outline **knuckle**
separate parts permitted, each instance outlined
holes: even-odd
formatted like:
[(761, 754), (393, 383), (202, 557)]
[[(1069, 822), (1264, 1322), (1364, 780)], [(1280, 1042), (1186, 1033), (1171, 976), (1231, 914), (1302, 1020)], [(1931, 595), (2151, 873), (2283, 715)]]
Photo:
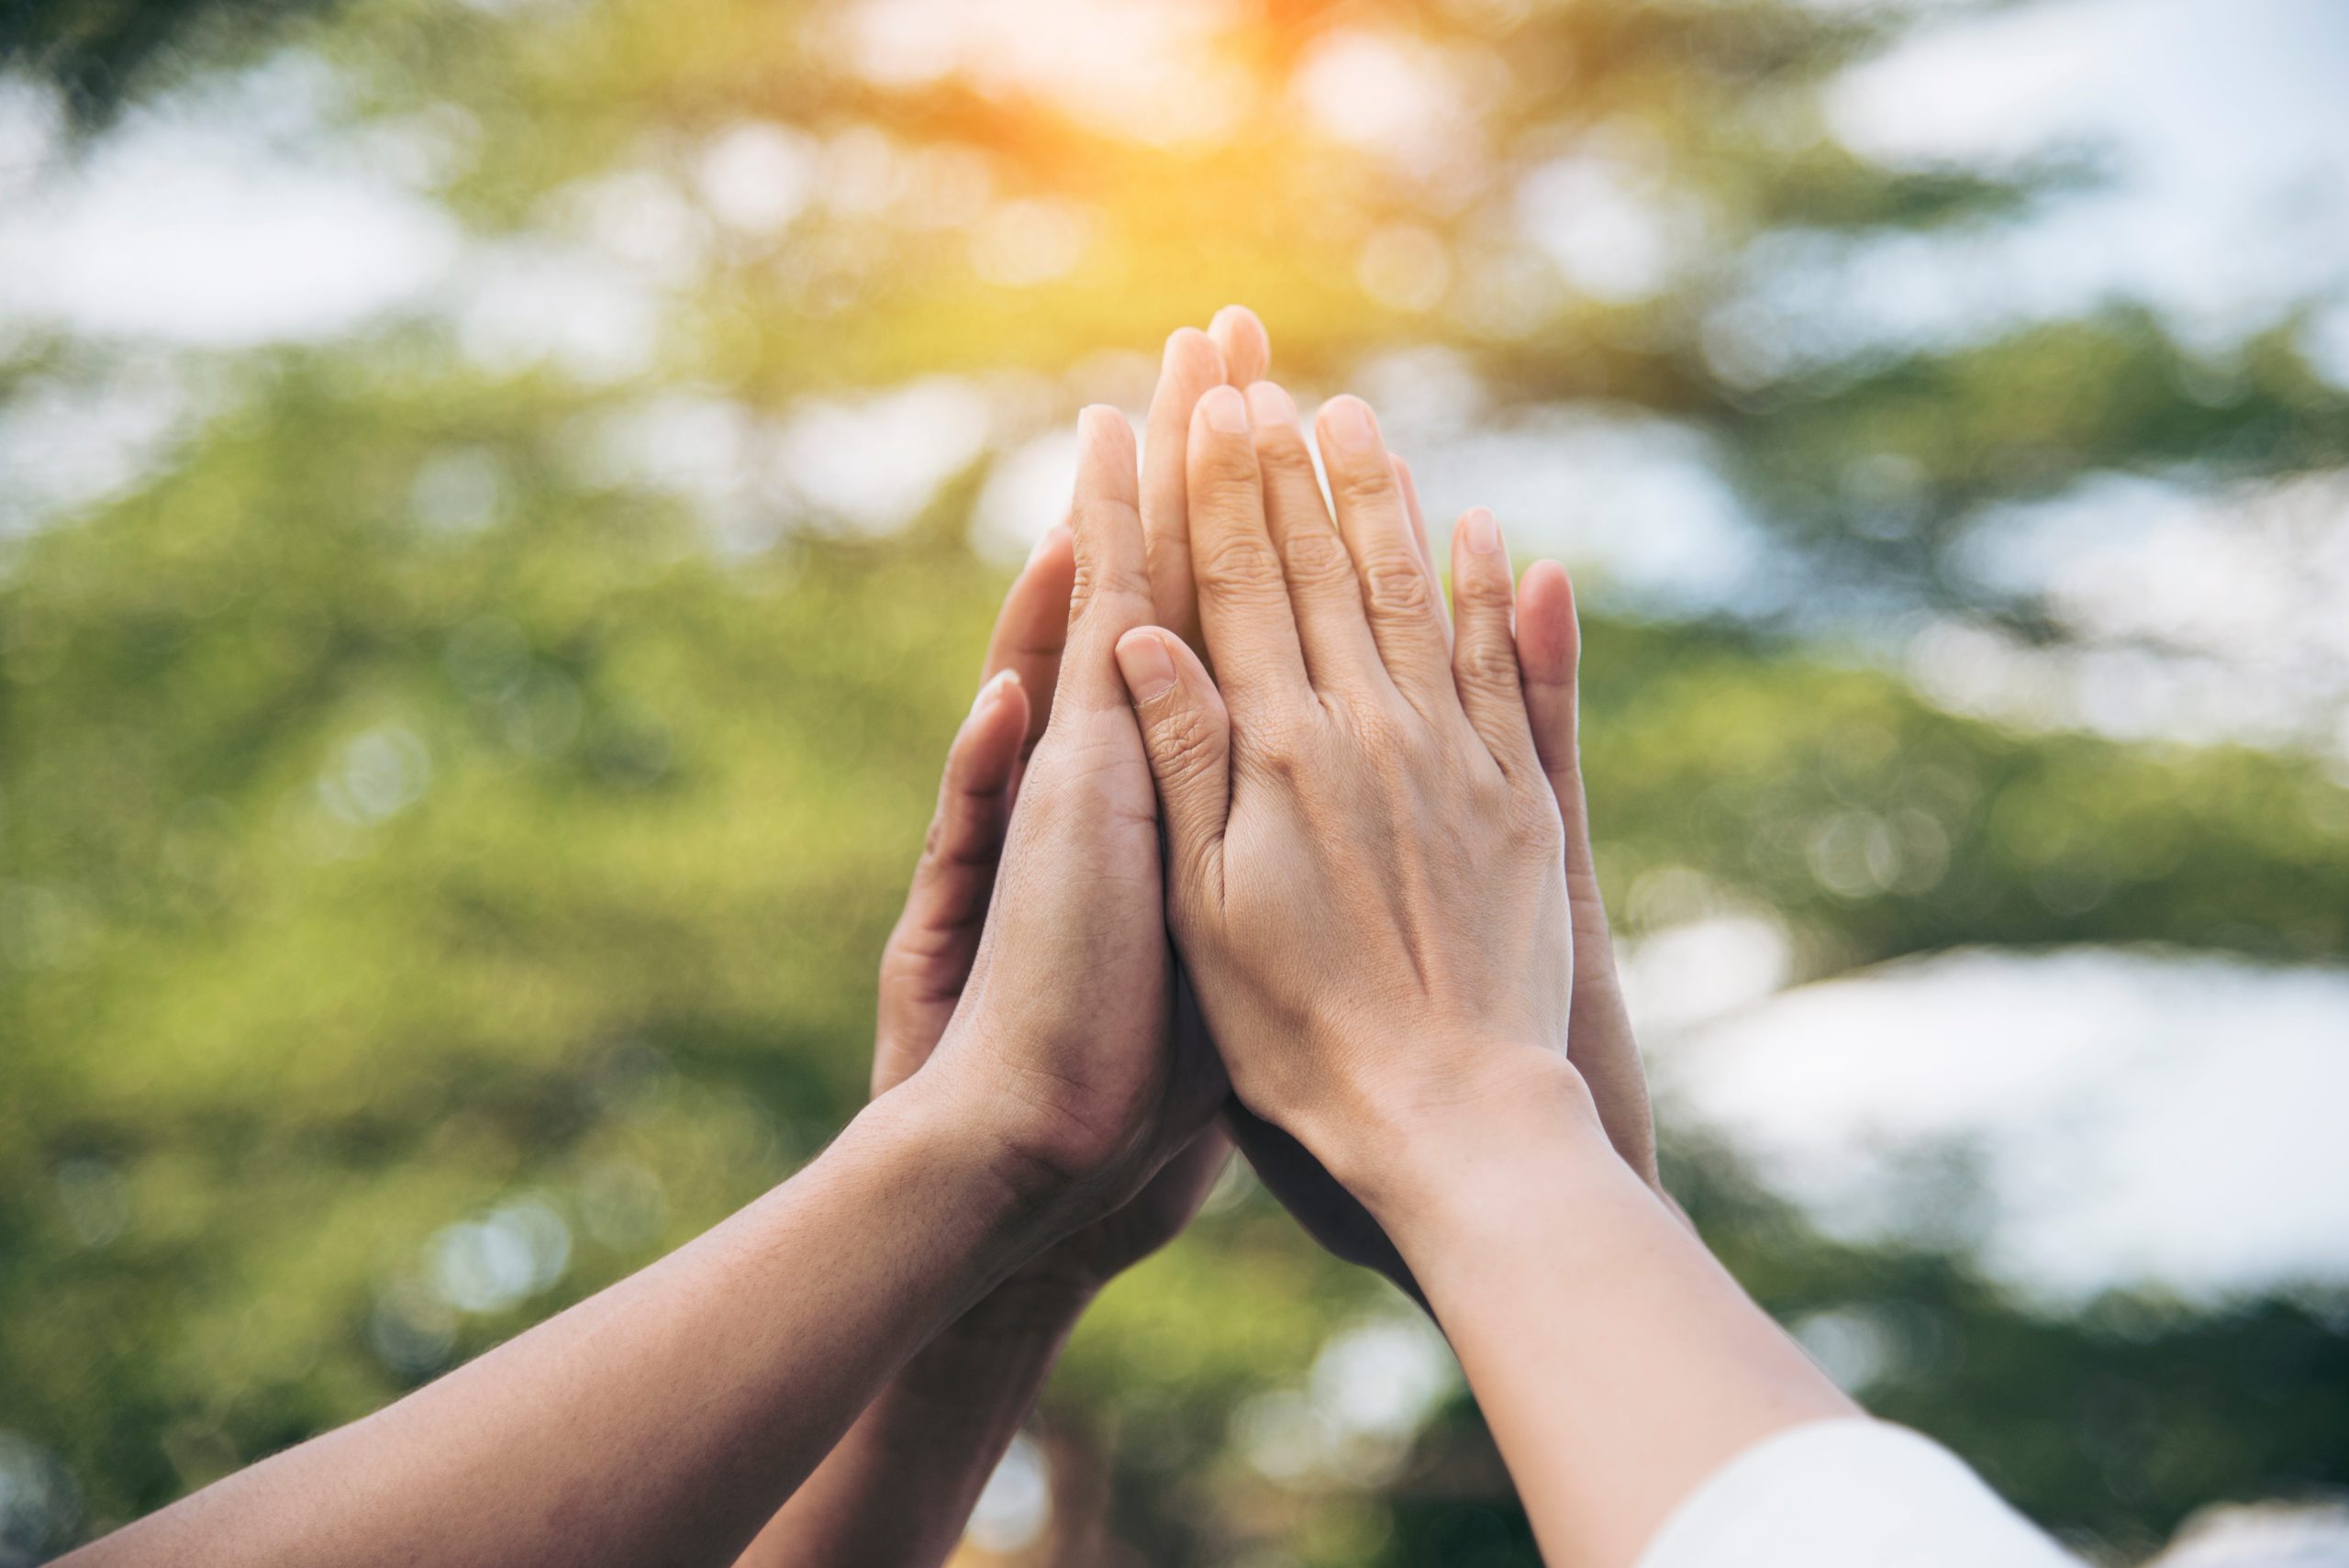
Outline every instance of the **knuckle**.
[(1219, 752), (1219, 731), (1196, 706), (1180, 706), (1158, 715), (1152, 727), (1151, 743), (1165, 772), (1173, 777), (1187, 779), (1211, 768)]
[(1292, 487), (1303, 484), (1311, 484), (1315, 501), (1319, 501), (1319, 484), (1312, 461), (1301, 439), (1292, 432), (1274, 430), (1259, 433), (1256, 453), (1257, 462), (1266, 479)]
[(1284, 562), (1290, 581), (1299, 588), (1308, 590), (1354, 589), (1355, 581), (1352, 559), (1340, 539), (1325, 528), (1298, 528), (1287, 539)]
[(1096, 603), (1104, 600), (1148, 599), (1149, 584), (1146, 572), (1136, 563), (1080, 557), (1076, 564), (1070, 601), (1070, 622), (1080, 621)]
[(1219, 530), (1208, 539), (1193, 541), (1193, 573), (1202, 586), (1226, 595), (1267, 590), (1279, 592), (1283, 579), (1268, 539), (1255, 529), (1237, 528)]
[(941, 810), (932, 817), (926, 830), (920, 858), (923, 862), (933, 862), (941, 859), (950, 830), (950, 825), (946, 814)]
[(1215, 439), (1196, 449), (1192, 459), (1193, 481), (1208, 492), (1253, 493), (1260, 482), (1257, 454), (1253, 444), (1245, 435)]
[(1432, 585), (1415, 557), (1389, 551), (1365, 562), (1362, 574), (1364, 593), (1373, 614), (1397, 619), (1425, 617), (1433, 610)]
[(1456, 647), (1455, 670), (1460, 681), (1481, 692), (1497, 694), (1519, 690), (1519, 667), (1513, 648), (1495, 638), (1464, 639)]
[(1390, 466), (1383, 461), (1369, 462), (1346, 462), (1331, 466), (1330, 482), (1334, 492), (1348, 503), (1362, 506), (1391, 506), (1400, 514), (1400, 500)]
[(1455, 573), (1453, 579), (1453, 593), (1456, 599), (1479, 609), (1498, 609), (1511, 605), (1514, 596), (1512, 584), (1506, 573), (1490, 570), (1470, 570)]
[(1235, 736), (1235, 745), (1244, 741), (1245, 758), (1251, 772), (1262, 779), (1286, 787), (1294, 787), (1309, 773), (1306, 760), (1308, 739), (1308, 728), (1301, 717), (1275, 708), (1252, 722)]

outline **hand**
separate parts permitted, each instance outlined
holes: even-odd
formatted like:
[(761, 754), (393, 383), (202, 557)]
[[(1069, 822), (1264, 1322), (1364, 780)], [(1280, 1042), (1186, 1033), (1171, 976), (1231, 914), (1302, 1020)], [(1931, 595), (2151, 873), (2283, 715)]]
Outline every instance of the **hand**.
[(1573, 970), (1563, 820), (1537, 751), (1520, 679), (1509, 571), (1490, 514), (1470, 512), (1454, 536), (1455, 635), (1449, 637), (1396, 469), (1365, 405), (1341, 397), (1322, 410), (1321, 446), (1339, 514), (1332, 527), (1286, 395), (1264, 384), (1203, 396), (1188, 436), (1191, 554), (1203, 629), (1222, 690), (1179, 639), (1150, 628), (1130, 630), (1118, 645), (1119, 664), (1144, 727), (1167, 829), (1171, 926), (1242, 1104), (1295, 1137), (1360, 1196), (1378, 1195), (1381, 1147), (1420, 1110), (1564, 1084)]
[(1074, 559), (1071, 611), (1050, 717), (1020, 783), (990, 910), (962, 998), (923, 1076), (936, 1075), (1006, 1153), (1021, 1193), (1070, 1231), (1117, 1208), (1203, 1127), (1224, 1089), (1214, 1055), (1170, 1039), (1174, 983), (1163, 924), (1155, 802), (1139, 731), (1114, 670), (1115, 639), (1149, 615), (1132, 432), (1115, 409), (1089, 408), (1081, 416), (1076, 495), (1071, 516)]
[[(977, 952), (1024, 762), (1045, 729), (1066, 630), (1074, 562), (1070, 530), (1057, 526), (1041, 539), (1007, 595), (987, 649), (979, 695), (950, 747), (936, 808), (902, 913), (884, 949), (871, 1092), (877, 1096), (910, 1076), (928, 1060), (946, 1029)], [(1229, 1141), (1211, 1125), (1153, 1176), (1134, 1200), (1064, 1239), (1019, 1272), (1011, 1284), (1047, 1283), (1067, 1287), (1038, 1297), (1019, 1289), (1014, 1295), (1063, 1309), (1173, 1239), (1190, 1219), (1228, 1156)], [(1194, 1031), (1196, 1013), (1184, 1010)]]
[[(741, 1568), (787, 1568), (840, 1562), (936, 1562), (951, 1552), (983, 1485), (1031, 1406), (1074, 1320), (1103, 1283), (1172, 1239), (1192, 1217), (1228, 1154), (1228, 1141), (1209, 1125), (1163, 1166), (1130, 1201), (1034, 1253), (908, 1359), (741, 1557)], [(974, 966), (1028, 760), (1048, 728), (1069, 629), (1075, 566), (1071, 530), (1056, 527), (1041, 540), (1008, 594), (987, 651), (979, 695), (951, 746), (935, 812), (903, 912), (883, 952), (872, 1085), (876, 1099), (921, 1073), (947, 1031)], [(1223, 338), (1254, 317), (1226, 312), (1210, 337), (1188, 330), (1171, 338), (1156, 408), (1176, 405), (1177, 427), (1202, 389), (1224, 378)], [(1186, 997), (1177, 995), (1172, 1049), (1179, 1059), (1213, 1060)], [(1151, 453), (1154, 462), (1182, 468), (1180, 445)], [(1145, 466), (1144, 495), (1167, 493)]]
[[(1587, 806), (1579, 766), (1577, 684), (1579, 638), (1570, 583), (1562, 566), (1542, 561), (1527, 571), (1518, 602), (1516, 642), (1521, 684), (1535, 745), (1565, 831), (1564, 871), (1571, 911), (1573, 985), (1567, 1029), (1569, 1059), (1580, 1069), (1614, 1150), (1670, 1206), (1659, 1174), (1652, 1112), (1642, 1061), (1624, 1000), (1590, 842)], [(1377, 1271), (1415, 1298), (1424, 1298), (1395, 1245), (1367, 1210), (1297, 1141), (1234, 1101), (1227, 1108), (1226, 1124), (1264, 1184), (1319, 1242), (1339, 1258)], [(1403, 457), (1392, 455), (1398, 488), (1412, 528), (1414, 547), (1434, 592), (1441, 592), (1414, 473)]]

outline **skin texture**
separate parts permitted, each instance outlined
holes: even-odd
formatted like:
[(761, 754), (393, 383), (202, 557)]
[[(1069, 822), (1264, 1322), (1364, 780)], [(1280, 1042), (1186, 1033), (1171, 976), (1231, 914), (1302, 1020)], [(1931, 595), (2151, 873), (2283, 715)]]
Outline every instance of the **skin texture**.
[[(372, 1418), (267, 1461), (77, 1554), (76, 1562), (936, 1562), (951, 1551), (972, 1503), (1093, 1293), (1186, 1224), (1227, 1153), (1210, 1118), (1219, 1104), (1272, 1187), (1326, 1243), (1421, 1291), (1469, 1357), (1482, 1322), (1461, 1281), (1494, 1267), (1495, 1247), (1444, 1252), (1486, 1216), (1445, 1207), (1488, 1173), (1431, 1109), (1396, 1159), (1396, 1111), (1473, 1101), (1483, 1078), (1382, 1069), (1401, 1092), (1354, 1099), (1368, 1140), (1316, 1129), (1274, 1088), (1232, 1099), (1205, 1024), (1166, 949), (1157, 796), (1167, 784), (1164, 721), (1153, 718), (1154, 758), (1124, 694), (1134, 629), (1155, 616), (1222, 651), (1232, 685), (1272, 691), (1266, 651), (1293, 561), (1308, 591), (1288, 630), (1309, 691), (1340, 671), (1346, 700), (1312, 696), (1322, 718), (1342, 720), (1374, 687), (1392, 724), (1445, 725), (1439, 683), (1388, 647), (1436, 650), (1465, 673), (1453, 748), (1380, 748), (1429, 797), (1467, 809), (1454, 840), (1475, 852), (1426, 883), (1413, 917), (1311, 998), (1325, 1010), (1373, 969), (1391, 969), (1389, 990), (1354, 997), (1353, 1026), (1384, 1015), (1441, 1060), (1461, 1015), (1553, 1063), (1571, 1039), (1570, 1102), (1653, 1182), (1645, 1095), (1611, 967), (1568, 957), (1606, 941), (1573, 759), (1573, 609), (1564, 576), (1530, 575), (1515, 643), (1464, 570), (1461, 615), (1448, 622), (1408, 468), (1369, 434), (1346, 447), (1335, 525), (1321, 506), (1293, 417), (1236, 422), (1264, 463), (1260, 515), (1278, 592), (1252, 596), (1227, 527), (1241, 484), (1201, 457), (1199, 404), (1230, 414), (1269, 355), (1261, 323), (1237, 307), (1170, 339), (1141, 473), (1122, 417), (1088, 409), (1070, 526), (1046, 535), (1006, 601), (977, 701), (952, 747), (930, 836), (883, 962), (872, 1106), (810, 1168), (692, 1245)], [(1305, 853), (1285, 868), (1327, 880), (1333, 846), (1357, 863), (1353, 895), (1389, 899), (1396, 791), (1339, 792), (1291, 822)], [(1498, 773), (1458, 744), (1520, 669), (1529, 735)], [(1428, 966), (1463, 895), (1503, 885), (1478, 962)], [(1280, 784), (1405, 732), (1336, 724), (1324, 752), (1272, 761)], [(1310, 1030), (1318, 1015), (1259, 974), (1250, 1006)], [(1495, 851), (1475, 831), (1520, 808), (1533, 857)], [(1557, 1193), (1624, 1169), (1612, 1160), (1541, 1173)], [(1368, 617), (1349, 623), (1337, 587), (1368, 582)], [(1485, 1290), (1555, 1290), (1559, 1281), (1496, 1279)], [(1544, 1245), (1562, 1255), (1588, 1233), (1561, 1226)], [(1323, 844), (1313, 835), (1341, 818), (1358, 830)], [(1546, 1103), (1542, 1080), (1507, 1108)], [(1529, 1202), (1517, 1240), (1548, 1210)], [(1278, 416), (1276, 388), (1250, 395)]]
[[(952, 1551), (986, 1478), (1027, 1416), (1077, 1318), (1106, 1282), (1176, 1236), (1196, 1212), (1230, 1154), (1224, 1133), (1210, 1126), (1174, 1156), (1131, 1201), (1041, 1253), (914, 1355), (743, 1555), (745, 1568), (842, 1563), (937, 1564)], [(934, 815), (903, 911), (881, 959), (873, 1089), (876, 1097), (918, 1073), (943, 1037), (975, 960), (1026, 762), (1046, 729), (1067, 630), (1075, 565), (1072, 536), (1064, 526), (1043, 536), (1009, 591), (989, 643), (977, 699), (952, 743)], [(1260, 375), (1266, 361), (1265, 334), (1252, 314), (1234, 306), (1219, 314), (1207, 334), (1186, 328), (1170, 337), (1150, 423), (1173, 437), (1148, 444), (1140, 478), (1144, 539), (1168, 537), (1163, 519), (1186, 508), (1183, 436), (1198, 395), (1228, 378), (1227, 361)], [(1174, 1027), (1207, 1049), (1194, 1013), (1182, 1010)], [(1184, 571), (1177, 562), (1162, 560), (1152, 575)]]
[[(1571, 649), (1535, 635), (1533, 679), (1525, 679), (1508, 559), (1491, 514), (1471, 510), (1454, 531), (1451, 635), (1417, 540), (1402, 478), (1360, 400), (1334, 399), (1318, 423), (1336, 516), (1320, 506), (1285, 396), (1257, 387), (1202, 397), (1189, 431), (1190, 555), (1215, 682), (1183, 639), (1155, 628), (1127, 633), (1117, 651), (1158, 781), (1166, 840), (1170, 928), (1241, 1100), (1341, 1181), (1390, 1240), (1456, 1349), (1552, 1562), (1629, 1565), (1677, 1501), (1728, 1458), (1775, 1430), (1853, 1408), (1723, 1273), (1615, 1143), (1587, 1073), (1570, 1060), (1575, 915), (1553, 759), (1536, 742), (1534, 701), (1554, 720)], [(1571, 620), (1571, 604), (1544, 605), (1564, 584), (1536, 580), (1536, 610)]]
[(1048, 722), (1024, 771), (987, 918), (959, 1003), (932, 1055), (791, 1180), (678, 1251), (367, 1418), (266, 1460), (73, 1555), (75, 1564), (565, 1564), (565, 1568), (728, 1562), (738, 1556), (915, 1351), (992, 1296), (1019, 1307), (1022, 1267), (1123, 1207), (1203, 1131), (1228, 1090), (1213, 1054), (1174, 1039), (1154, 794), (1141, 736), (1114, 663), (1117, 639), (1151, 616), (1131, 431), (1113, 409), (1082, 416), (1067, 628)]
[[(1563, 858), (1572, 927), (1571, 952), (1558, 955), (1574, 977), (1567, 1030), (1568, 1055), (1585, 1074), (1616, 1151), (1663, 1197), (1646, 1080), (1623, 996), (1593, 856), (1579, 761), (1577, 676), (1579, 640), (1570, 585), (1562, 567), (1543, 562), (1530, 571), (1518, 611), (1515, 644), (1535, 751), (1564, 830)], [(1336, 1255), (1383, 1273), (1417, 1299), (1422, 1295), (1394, 1244), (1363, 1206), (1294, 1138), (1253, 1114), (1236, 1097), (1226, 1108), (1225, 1124), (1266, 1185), (1319, 1242)], [(1249, 388), (1252, 435), (1265, 490), (1268, 528), (1275, 514), (1326, 517), (1292, 402), (1279, 386), (1265, 384)], [(1390, 453), (1395, 484), (1433, 602), (1441, 608), (1442, 588), (1414, 473), (1403, 457)], [(1186, 641), (1205, 652), (1192, 604), (1170, 617), (1161, 597), (1162, 624), (1185, 628)], [(1448, 649), (1454, 639), (1453, 622), (1438, 615)], [(1180, 553), (1188, 581), (1187, 539)]]

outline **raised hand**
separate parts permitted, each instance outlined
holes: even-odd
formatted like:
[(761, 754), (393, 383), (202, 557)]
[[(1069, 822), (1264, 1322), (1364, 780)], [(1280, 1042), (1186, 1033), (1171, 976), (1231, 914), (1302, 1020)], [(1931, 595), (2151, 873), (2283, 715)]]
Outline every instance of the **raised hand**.
[[(921, 1067), (941, 1039), (975, 960), (1025, 762), (1045, 730), (1067, 628), (1074, 565), (1071, 532), (1056, 526), (1039, 542), (1008, 595), (989, 644), (978, 696), (951, 745), (936, 807), (902, 914), (885, 948), (881, 970), (872, 1092), (882, 1095)], [(1211, 1124), (1154, 1175), (1132, 1201), (1071, 1235), (1019, 1271), (1013, 1287), (1049, 1281), (1063, 1290), (1023, 1296), (1046, 1313), (1081, 1301), (1110, 1278), (1172, 1240), (1194, 1214), (1228, 1155), (1228, 1142)]]
[(1553, 1560), (1628, 1564), (1697, 1481), (1765, 1435), (1852, 1408), (1720, 1269), (1611, 1141), (1586, 1078), (1567, 1059), (1575, 995), (1567, 836), (1552, 773), (1570, 775), (1571, 754), (1540, 745), (1520, 663), (1531, 654), (1535, 688), (1557, 687), (1573, 661), (1556, 584), (1539, 577), (1530, 648), (1512, 630), (1512, 580), (1495, 519), (1472, 510), (1454, 531), (1452, 636), (1415, 538), (1403, 484), (1365, 406), (1344, 397), (1323, 408), (1319, 430), (1337, 518), (1322, 508), (1286, 396), (1264, 385), (1202, 398), (1188, 447), (1192, 563), (1217, 683), (1181, 639), (1157, 628), (1129, 630), (1117, 648), (1163, 797), (1172, 929), (1241, 1102), (1298, 1141), (1375, 1218), (1447, 1330)]
[[(1568, 1056), (1581, 1069), (1612, 1145), (1661, 1195), (1652, 1116), (1643, 1071), (1622, 994), (1591, 849), (1577, 740), (1579, 639), (1570, 586), (1563, 567), (1544, 561), (1529, 570), (1518, 606), (1516, 641), (1525, 699), (1536, 746), (1565, 831), (1564, 867), (1572, 915), (1574, 981), (1568, 1024)], [(1421, 1294), (1393, 1242), (1368, 1212), (1303, 1146), (1235, 1101), (1226, 1114), (1233, 1137), (1266, 1185), (1318, 1241), (1339, 1257), (1381, 1273), (1415, 1297)], [(1285, 398), (1271, 389), (1254, 395), (1271, 417), (1254, 428), (1261, 469), (1296, 463), (1302, 449), (1283, 431), (1293, 431), (1294, 417)], [(1417, 553), (1434, 592), (1440, 593), (1424, 514), (1411, 467), (1399, 454), (1391, 457)]]
[(1071, 613), (1050, 718), (1022, 779), (987, 921), (960, 1001), (923, 1078), (938, 1075), (1028, 1173), (1031, 1195), (1075, 1229), (1117, 1208), (1204, 1126), (1223, 1088), (1213, 1055), (1172, 1041), (1173, 979), (1163, 920), (1156, 808), (1145, 755), (1114, 665), (1116, 639), (1150, 615), (1132, 434), (1116, 410), (1095, 407), (1081, 415)]
[(1172, 927), (1242, 1103), (1302, 1142), (1360, 1197), (1377, 1188), (1379, 1146), (1417, 1107), (1472, 1094), (1518, 1095), (1564, 1066), (1573, 972), (1560, 817), (1531, 735), (1519, 681), (1510, 575), (1489, 513), (1466, 517), (1455, 538), (1456, 634), (1448, 639), (1439, 596), (1416, 541), (1401, 484), (1366, 405), (1342, 397), (1323, 409), (1320, 437), (1338, 512), (1332, 526), (1286, 395), (1262, 383), (1249, 395), (1210, 391), (1194, 417), (1188, 450), (1192, 569), (1217, 684), (1177, 638), (1139, 628), (1119, 644), (1119, 662), (1146, 730), (1165, 814)]
[[(1027, 1414), (1076, 1318), (1106, 1281), (1172, 1240), (1191, 1218), (1229, 1155), (1229, 1140), (1210, 1123), (1164, 1163), (1131, 1199), (1042, 1250), (914, 1355), (753, 1543), (741, 1568), (784, 1568), (852, 1561), (916, 1567), (942, 1561), (952, 1549), (984, 1482)], [(917, 1076), (944, 1037), (974, 965), (1028, 762), (1048, 728), (1070, 627), (1075, 565), (1074, 534), (1066, 525), (1047, 531), (1011, 585), (988, 644), (976, 698), (950, 746), (937, 804), (904, 907), (881, 958), (872, 1088), (877, 1097)], [(1208, 334), (1186, 328), (1170, 338), (1152, 417), (1176, 422), (1177, 441), (1147, 453), (1141, 480), (1145, 541), (1151, 517), (1182, 507), (1180, 425), (1202, 391), (1224, 380), (1228, 342), (1244, 363), (1262, 367), (1262, 328), (1246, 311), (1225, 311)], [(1177, 994), (1172, 1050), (1186, 1061), (1212, 1057), (1186, 995)], [(1170, 495), (1163, 471), (1170, 463), (1178, 476)]]
[[(476, 1563), (719, 1562), (770, 1546), (778, 1514), (921, 1350), (1003, 1295), (1023, 1266), (1129, 1200), (1206, 1126), (1227, 1092), (1219, 1066), (1192, 1031), (1176, 1040), (1153, 784), (1115, 663), (1117, 639), (1150, 616), (1132, 437), (1121, 415), (1096, 408), (1083, 417), (1066, 624), (1049, 722), (1025, 770), (987, 918), (962, 995), (930, 1059), (875, 1101), (793, 1178), (672, 1254), (360, 1422), (280, 1453), (87, 1549), (88, 1563), (377, 1563), (420, 1559)], [(985, 774), (1026, 719), (986, 707), (964, 778)], [(1053, 1342), (1015, 1335), (1020, 1378), (1039, 1378)], [(894, 1440), (940, 1426), (918, 1415), (881, 1434), (882, 1459)], [(940, 867), (927, 891), (947, 908), (962, 868)], [(812, 1561), (905, 1561), (858, 1548)], [(916, 995), (892, 1018), (917, 1028), (926, 1001)], [(958, 802), (985, 815), (984, 784)]]

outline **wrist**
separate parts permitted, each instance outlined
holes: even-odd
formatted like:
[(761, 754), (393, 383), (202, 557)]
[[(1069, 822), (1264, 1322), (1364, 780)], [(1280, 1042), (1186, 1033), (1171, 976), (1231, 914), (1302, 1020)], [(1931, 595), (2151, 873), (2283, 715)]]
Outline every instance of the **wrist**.
[(1049, 1249), (1069, 1226), (1060, 1212), (1066, 1201), (989, 1118), (973, 1114), (971, 1100), (943, 1073), (919, 1072), (872, 1102), (851, 1127), (898, 1147), (904, 1159), (916, 1161), (939, 1179), (945, 1196), (972, 1218), (983, 1234), (965, 1310), (974, 1307)]
[(1413, 1234), (1436, 1231), (1508, 1204), (1529, 1182), (1631, 1174), (1609, 1144), (1591, 1093), (1581, 1074), (1564, 1056), (1547, 1049), (1514, 1046), (1462, 1052), (1474, 1065), (1405, 1093), (1367, 1096), (1350, 1111), (1345, 1135), (1315, 1151), (1408, 1258)]

